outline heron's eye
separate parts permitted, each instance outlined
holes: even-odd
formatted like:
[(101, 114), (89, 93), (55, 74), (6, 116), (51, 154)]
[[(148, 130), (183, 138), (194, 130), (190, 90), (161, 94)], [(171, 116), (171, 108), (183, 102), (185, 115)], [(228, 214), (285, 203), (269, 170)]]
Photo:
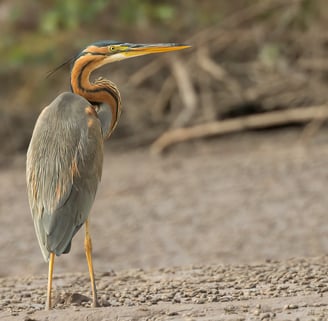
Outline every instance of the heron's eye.
[(116, 47), (114, 46), (109, 46), (108, 48), (109, 52), (115, 52), (116, 51)]

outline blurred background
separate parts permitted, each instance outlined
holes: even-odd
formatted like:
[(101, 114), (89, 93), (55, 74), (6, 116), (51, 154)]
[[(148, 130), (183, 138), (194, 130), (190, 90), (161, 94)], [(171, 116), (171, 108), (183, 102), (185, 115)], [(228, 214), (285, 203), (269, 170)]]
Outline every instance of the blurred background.
[[(193, 48), (177, 53), (143, 57), (113, 64), (96, 73), (115, 82), (121, 90), (124, 111), (119, 125), (106, 147), (103, 178), (92, 214), (96, 270), (154, 267), (185, 264), (254, 262), (260, 260), (327, 254), (328, 249), (327, 202), (328, 169), (327, 165), (328, 143), (326, 126), (328, 93), (328, 8), (325, 0), (315, 0), (153, 1), (64, 0), (48, 1), (26, 0), (2, 0), (0, 4), (0, 113), (0, 229), (0, 276), (47, 272), (35, 236), (27, 202), (25, 183), (25, 154), (35, 122), (41, 110), (60, 93), (69, 90), (69, 64), (48, 77), (48, 73), (93, 42), (105, 39), (139, 43), (178, 42), (190, 44)], [(64, 272), (85, 271), (82, 232), (74, 240), (71, 255), (62, 257), (55, 270)]]

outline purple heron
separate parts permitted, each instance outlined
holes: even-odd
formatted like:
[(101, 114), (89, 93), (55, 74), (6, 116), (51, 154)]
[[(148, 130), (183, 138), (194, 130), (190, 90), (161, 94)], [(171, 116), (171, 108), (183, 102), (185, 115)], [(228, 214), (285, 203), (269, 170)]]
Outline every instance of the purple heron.
[(36, 123), (27, 153), (26, 173), (29, 202), (38, 241), (45, 261), (49, 263), (46, 309), (51, 309), (51, 298), (54, 258), (70, 251), (72, 239), (81, 227), (85, 224), (85, 240), (84, 245), (91, 283), (93, 302), (93, 306), (98, 306), (97, 294), (92, 259), (92, 246), (89, 231), (89, 213), (94, 200), (98, 184), (101, 178), (103, 159), (103, 141), (109, 138), (117, 124), (121, 113), (121, 98), (117, 86), (111, 81), (101, 78), (93, 82), (89, 78), (95, 70), (107, 64), (133, 57), (156, 53), (172, 51), (184, 49), (190, 47), (182, 44), (140, 44), (122, 43), (111, 41), (101, 41), (88, 46), (72, 60), (71, 79), (71, 92), (62, 93), (42, 111)]

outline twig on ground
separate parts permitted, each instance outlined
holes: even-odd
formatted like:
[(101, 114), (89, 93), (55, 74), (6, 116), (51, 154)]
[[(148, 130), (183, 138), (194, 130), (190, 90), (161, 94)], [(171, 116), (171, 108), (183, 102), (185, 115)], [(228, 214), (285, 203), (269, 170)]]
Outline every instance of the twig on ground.
[(293, 123), (299, 123), (317, 120), (328, 119), (328, 105), (321, 105), (319, 106), (315, 106), (293, 109), (289, 109), (281, 111), (275, 111), (262, 114), (247, 116), (221, 121), (210, 122), (205, 124), (198, 125), (188, 128), (184, 128), (174, 129), (164, 133), (151, 145), (151, 152), (155, 154), (159, 154), (170, 145), (189, 140), (204, 137), (222, 134), (226, 134), (243, 130), (250, 129), (263, 128), (271, 126), (275, 126)]

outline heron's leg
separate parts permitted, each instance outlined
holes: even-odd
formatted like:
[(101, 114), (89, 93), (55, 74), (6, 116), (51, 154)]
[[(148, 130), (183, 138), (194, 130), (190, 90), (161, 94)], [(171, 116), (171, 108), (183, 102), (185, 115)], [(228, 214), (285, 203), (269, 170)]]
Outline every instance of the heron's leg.
[(45, 309), (48, 310), (52, 309), (51, 308), (51, 298), (52, 286), (53, 270), (55, 253), (51, 252), (50, 254), (49, 263), (48, 280), (47, 298)]
[(88, 266), (91, 283), (93, 299), (93, 306), (98, 308), (99, 304), (97, 298), (97, 293), (95, 281), (93, 266), (92, 259), (92, 247), (91, 238), (89, 232), (89, 225), (88, 218), (85, 223), (85, 241), (84, 246), (85, 244), (85, 250)]

